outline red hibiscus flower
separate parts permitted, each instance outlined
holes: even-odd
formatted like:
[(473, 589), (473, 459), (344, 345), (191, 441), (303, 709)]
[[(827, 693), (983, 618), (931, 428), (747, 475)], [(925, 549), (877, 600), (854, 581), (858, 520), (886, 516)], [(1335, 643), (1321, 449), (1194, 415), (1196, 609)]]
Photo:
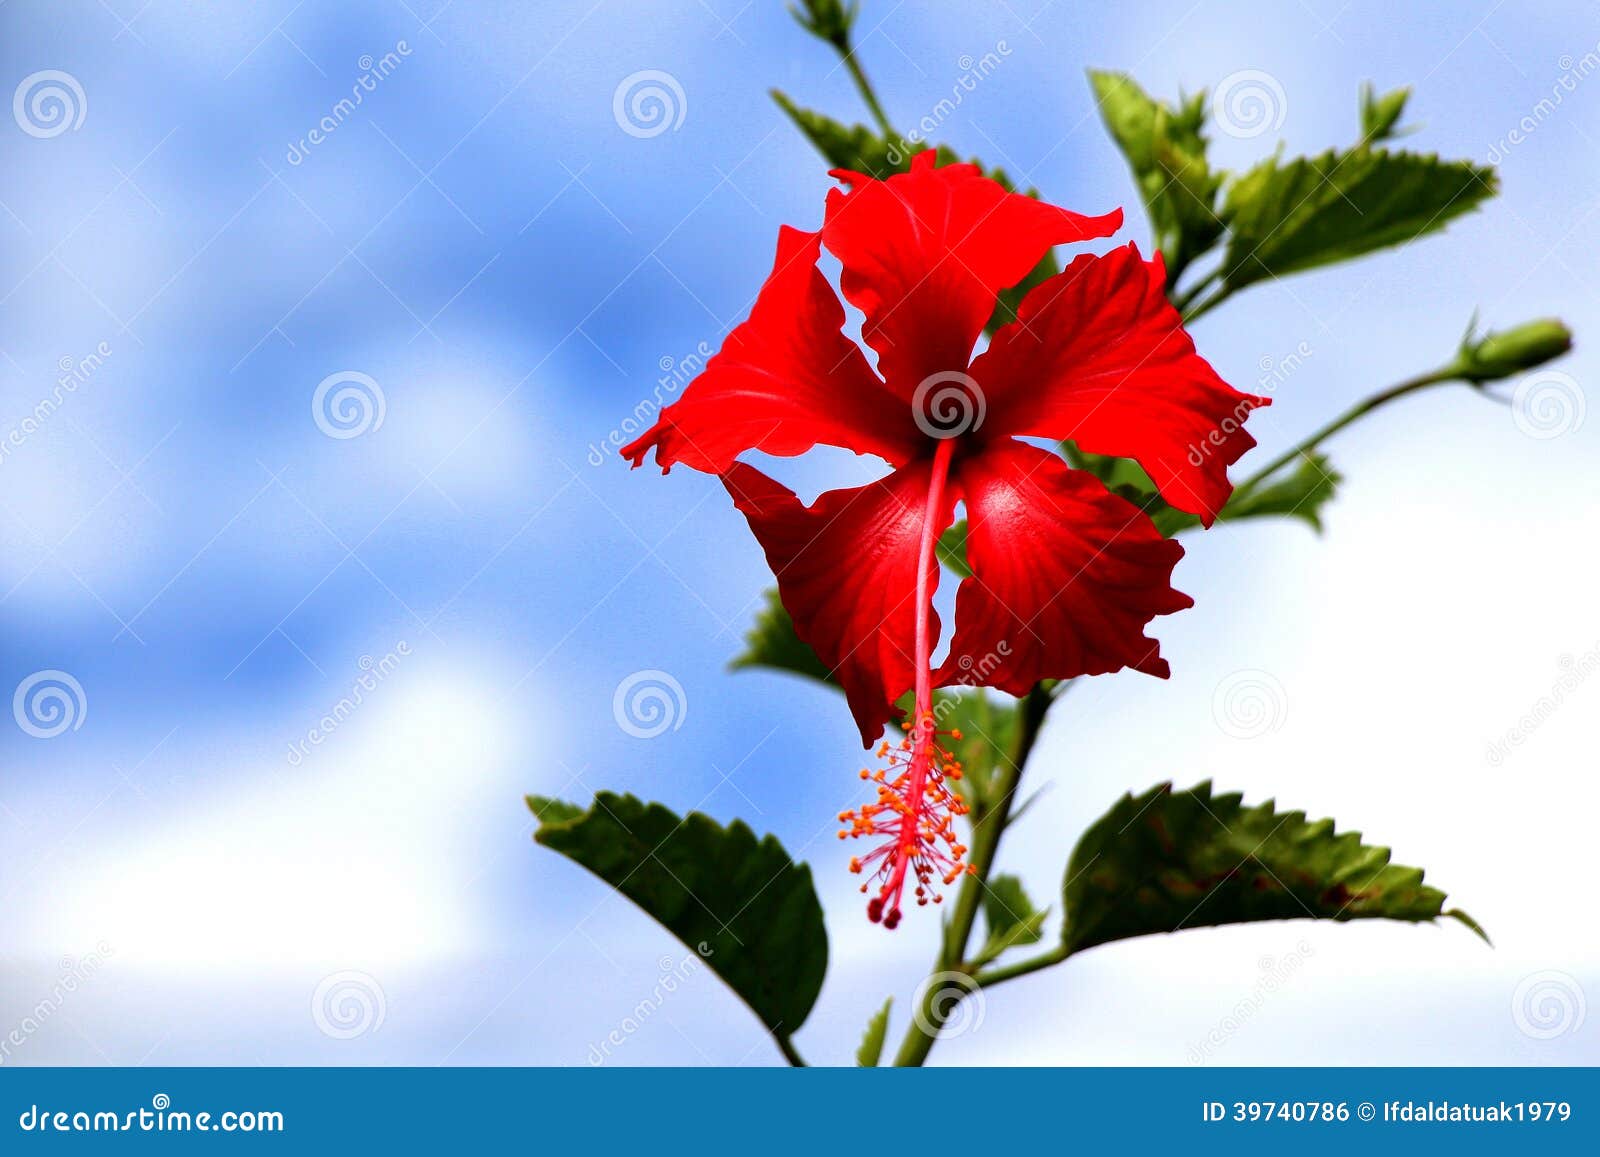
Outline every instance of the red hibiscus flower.
[[(916, 714), (899, 746), (881, 745), (876, 802), (841, 814), (845, 836), (882, 838), (882, 846), (850, 865), (878, 882), (868, 915), (894, 927), (909, 874), (919, 903), (938, 902), (936, 877), (948, 885), (964, 868), (953, 820), (966, 806), (949, 784), (961, 776), (934, 726), (932, 688), (954, 683), (983, 684), (1021, 695), (1039, 680), (1135, 669), (1165, 678), (1169, 667), (1144, 629), (1152, 618), (1193, 605), (1169, 583), (1182, 549), (1096, 477), (1019, 438), (1071, 439), (1083, 451), (1135, 459), (1169, 503), (1210, 523), (1230, 495), (1226, 468), (1254, 444), (1241, 422), (1263, 399), (1234, 391), (1201, 359), (1164, 293), (1165, 267), (1130, 246), (1078, 259), (1027, 294), (1016, 317), (975, 358), (972, 353), (1002, 289), (1018, 284), (1052, 246), (1106, 238), (1121, 226), (1121, 212), (1090, 218), (1006, 190), (970, 164), (936, 165), (926, 151), (904, 173), (882, 181), (838, 170), (820, 233), (781, 228), (774, 268), (746, 320), (651, 430), (620, 451), (637, 467), (652, 448), (663, 471), (678, 463), (719, 475), (766, 553), (796, 632), (836, 675), (868, 747), (897, 715), (895, 700), (914, 688)], [(893, 470), (867, 486), (825, 492), (811, 506), (737, 456), (748, 451), (797, 456), (820, 443), (882, 457)], [(958, 588), (950, 657), (933, 669), (941, 624), (931, 602), (940, 574), (934, 545), (965, 503), (969, 576)], [(816, 265), (823, 244), (840, 261), (843, 296), (864, 314), (863, 338), (877, 356), (877, 373), (843, 329), (845, 310)]]

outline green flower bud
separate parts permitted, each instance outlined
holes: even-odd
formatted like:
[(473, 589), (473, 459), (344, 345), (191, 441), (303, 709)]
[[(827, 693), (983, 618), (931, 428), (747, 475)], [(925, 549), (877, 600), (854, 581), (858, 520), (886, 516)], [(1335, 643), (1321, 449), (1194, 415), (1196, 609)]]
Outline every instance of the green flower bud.
[(842, 0), (801, 0), (800, 4), (790, 6), (790, 10), (801, 26), (814, 35), (834, 45), (842, 51), (848, 51), (850, 32), (858, 10), (858, 4), (854, 2), (846, 3)]
[(1363, 143), (1370, 144), (1398, 135), (1394, 127), (1401, 116), (1411, 93), (1410, 87), (1399, 88), (1380, 97), (1369, 81), (1364, 84), (1361, 93), (1360, 108)]
[(1572, 332), (1557, 318), (1533, 320), (1503, 332), (1490, 332), (1476, 339), (1470, 331), (1463, 342), (1458, 359), (1462, 378), (1478, 384), (1503, 379), (1544, 364), (1569, 352), (1572, 346)]

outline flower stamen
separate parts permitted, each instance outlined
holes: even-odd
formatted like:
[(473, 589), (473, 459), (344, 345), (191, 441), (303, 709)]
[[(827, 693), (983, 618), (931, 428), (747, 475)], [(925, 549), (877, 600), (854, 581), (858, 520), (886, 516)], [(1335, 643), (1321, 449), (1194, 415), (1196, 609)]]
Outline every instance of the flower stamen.
[(879, 770), (862, 769), (861, 777), (877, 785), (877, 801), (839, 813), (841, 838), (877, 837), (885, 841), (866, 855), (850, 859), (850, 872), (870, 875), (859, 890), (866, 894), (875, 883), (878, 893), (868, 902), (868, 918), (892, 930), (900, 923), (902, 897), (909, 876), (914, 882), (913, 896), (919, 906), (942, 902), (941, 886), (948, 886), (972, 868), (964, 862), (966, 850), (955, 829), (955, 820), (970, 810), (963, 795), (949, 786), (962, 780), (962, 765), (940, 741), (942, 735), (960, 741), (961, 732), (937, 730), (932, 712), (922, 712), (915, 724), (906, 724), (908, 734), (893, 746), (885, 739), (875, 754), (887, 764)]

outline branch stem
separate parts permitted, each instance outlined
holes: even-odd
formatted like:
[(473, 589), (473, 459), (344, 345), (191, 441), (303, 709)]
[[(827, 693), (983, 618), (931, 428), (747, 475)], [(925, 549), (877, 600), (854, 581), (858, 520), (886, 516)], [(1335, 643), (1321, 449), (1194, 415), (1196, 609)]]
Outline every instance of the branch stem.
[[(992, 810), (975, 816), (971, 864), (974, 871), (963, 880), (932, 974), (949, 973), (973, 974), (973, 967), (964, 961), (981, 900), (1010, 816), (1025, 765), (1033, 748), (1054, 695), (1042, 684), (1035, 685), (1022, 702), (1022, 713), (1016, 745), (1010, 759), (997, 772)], [(937, 1038), (938, 1030), (954, 1009), (949, 990), (936, 983), (927, 983), (921, 995), (921, 1007), (911, 1022), (894, 1062), (896, 1066), (911, 1067), (923, 1065)]]
[(1276, 458), (1241, 482), (1237, 488), (1243, 491), (1258, 485), (1285, 467), (1314, 450), (1325, 440), (1371, 412), (1389, 403), (1433, 385), (1461, 380), (1460, 367), (1456, 362), (1444, 367), (1406, 380), (1361, 401)]
[(859, 63), (853, 48), (840, 47), (840, 55), (858, 90), (880, 130), (892, 142), (898, 138), (867, 76)]
[(974, 978), (979, 987), (989, 987), (1060, 963), (1066, 960), (1070, 952), (1064, 944), (1057, 946), (1038, 956), (1010, 965), (978, 973)]

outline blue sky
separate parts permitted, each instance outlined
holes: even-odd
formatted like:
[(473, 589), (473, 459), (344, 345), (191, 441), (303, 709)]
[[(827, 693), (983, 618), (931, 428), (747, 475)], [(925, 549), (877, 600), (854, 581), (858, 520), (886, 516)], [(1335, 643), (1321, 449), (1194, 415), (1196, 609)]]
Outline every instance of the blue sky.
[[(0, 686), (58, 670), (78, 681), (77, 727), (52, 738), (0, 727), (1, 1032), (55, 988), (66, 958), (104, 962), (5, 1062), (580, 1063), (651, 989), (676, 943), (574, 866), (533, 845), (521, 795), (623, 790), (774, 832), (815, 870), (829, 913), (834, 969), (800, 1046), (841, 1058), (886, 992), (907, 993), (932, 950), (932, 927), (870, 930), (826, 829), (859, 760), (850, 718), (831, 694), (781, 677), (724, 670), (770, 576), (716, 482), (590, 458), (678, 363), (740, 321), (769, 264), (778, 225), (815, 226), (829, 180), (765, 93), (770, 86), (846, 120), (866, 118), (843, 70), (773, 2), (210, 4), (12, 1), (0, 8), (5, 85), (54, 69), (76, 81), (77, 128), (13, 117), (0, 134), (0, 432), (19, 430), (69, 365), (93, 368), (0, 459)], [(1519, 1031), (1512, 1005), (1528, 978), (1558, 973), (1595, 995), (1600, 969), (1581, 898), (1595, 788), (1592, 684), (1498, 765), (1485, 754), (1600, 638), (1593, 592), (1596, 422), (1544, 440), (1519, 430), (1513, 410), (1450, 388), (1409, 402), (1330, 445), (1348, 483), (1320, 540), (1298, 525), (1227, 526), (1191, 543), (1177, 580), (1198, 606), (1159, 625), (1173, 680), (1120, 676), (1077, 689), (1053, 719), (1037, 761), (1049, 788), (1006, 856), (1047, 897), (1075, 836), (1123, 790), (1200, 778), (1340, 819), (1420, 865), (1496, 935), (1494, 952), (1455, 929), (1265, 925), (1113, 946), (993, 995), (984, 1024), (936, 1054), (943, 1060), (1176, 1063), (1255, 991), (1267, 958), (1305, 964), (1217, 1050), (1217, 1062), (1600, 1062), (1594, 1022), (1544, 1041)], [(1110, 16), (1060, 1), (917, 6), (865, 3), (860, 52), (897, 121), (930, 114), (974, 58), (1004, 48), (1003, 61), (940, 127), (940, 136), (1085, 213), (1127, 207), (1126, 239), (1147, 240), (1127, 174), (1100, 127), (1082, 70), (1119, 67), (1168, 96), (1256, 69), (1281, 89), (1274, 132), (1215, 141), (1223, 165), (1350, 141), (1360, 81), (1415, 85), (1413, 146), (1482, 161), (1498, 148), (1505, 195), (1441, 235), (1395, 253), (1253, 289), (1196, 328), (1202, 353), (1246, 389), (1265, 363), (1310, 350), (1255, 427), (1264, 460), (1358, 397), (1447, 358), (1475, 309), (1491, 327), (1558, 313), (1579, 332), (1579, 351), (1561, 365), (1580, 397), (1594, 377), (1600, 78), (1581, 75), (1548, 115), (1536, 110), (1600, 43), (1592, 5), (1550, 4), (1537, 22), (1495, 3), (1148, 4)], [(778, 1058), (735, 999), (701, 973), (611, 1063), (770, 1063)], [(617, 727), (613, 691), (638, 670), (666, 671), (684, 691), (678, 727), (648, 740)], [(1218, 727), (1213, 700), (1237, 671), (1267, 671), (1283, 690), (1277, 728), (1247, 741)], [(670, 74), (682, 123), (652, 136), (626, 132), (613, 113), (618, 85), (646, 69)], [(328, 978), (349, 975), (383, 1019), (343, 1038), (312, 1012)], [(383, 405), (354, 437), (312, 406), (330, 376)], [(869, 477), (866, 461), (822, 453), (781, 470), (804, 493)], [(364, 703), (296, 759), (289, 753), (365, 675)]]

